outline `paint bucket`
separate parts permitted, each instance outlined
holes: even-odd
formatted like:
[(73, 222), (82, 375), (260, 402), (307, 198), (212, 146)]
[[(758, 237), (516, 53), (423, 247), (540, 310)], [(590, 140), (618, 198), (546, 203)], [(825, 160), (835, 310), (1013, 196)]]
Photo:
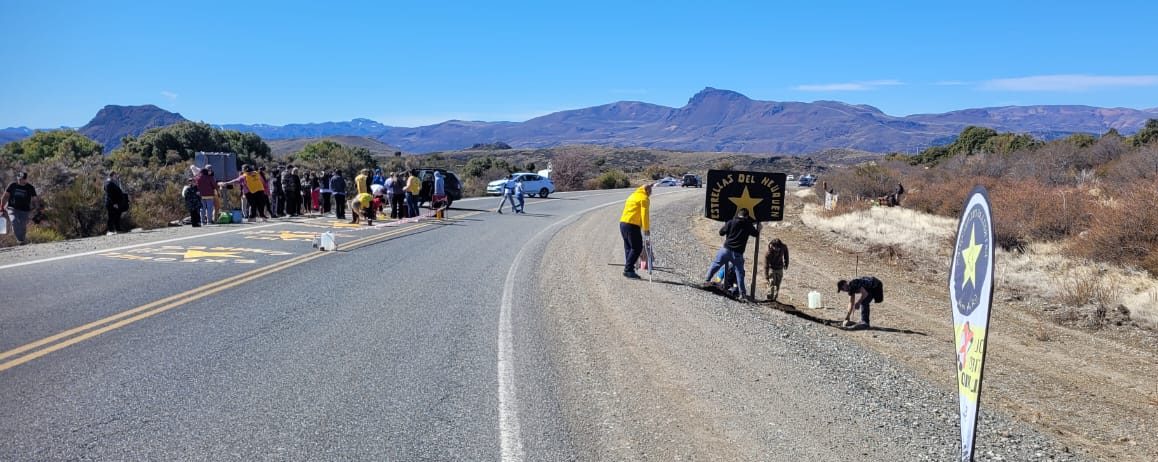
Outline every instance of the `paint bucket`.
[(0, 235), (4, 235), (8, 234), (8, 218), (6, 217), (0, 217)]
[(818, 309), (823, 308), (822, 296), (819, 292), (815, 291), (810, 291), (808, 294), (808, 307), (811, 309)]
[(334, 233), (327, 231), (321, 234), (318, 248), (322, 251), (333, 251), (337, 249)]
[(241, 210), (235, 210), (231, 211), (231, 217), (232, 223), (242, 223), (243, 221), (242, 214)]

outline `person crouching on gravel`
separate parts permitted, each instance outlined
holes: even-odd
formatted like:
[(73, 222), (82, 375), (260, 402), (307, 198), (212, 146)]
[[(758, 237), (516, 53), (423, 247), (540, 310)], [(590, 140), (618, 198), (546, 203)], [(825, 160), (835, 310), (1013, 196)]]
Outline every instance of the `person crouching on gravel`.
[(764, 274), (768, 287), (768, 292), (767, 299), (771, 301), (777, 300), (784, 271), (788, 268), (789, 262), (789, 253), (788, 248), (780, 239), (776, 238), (769, 243), (764, 259), (765, 263), (765, 270)]
[(705, 278), (704, 286), (710, 285), (712, 276), (729, 262), (734, 269), (740, 296), (744, 298), (744, 259), (743, 255), (747, 244), (748, 238), (753, 235), (758, 235), (761, 228), (761, 224), (751, 219), (748, 210), (741, 208), (733, 219), (726, 222), (719, 232), (720, 236), (725, 236), (725, 240), (717, 254)]
[(861, 321), (850, 328), (858, 330), (870, 328), (870, 304), (874, 302), (879, 303), (883, 302), (883, 283), (875, 277), (865, 276), (851, 281), (841, 280), (837, 283), (838, 293), (847, 292), (850, 297), (849, 309), (845, 318), (845, 324), (851, 323), (849, 319), (854, 309), (859, 309)]
[(641, 279), (635, 270), (635, 266), (644, 248), (644, 238), (650, 239), (650, 221), (649, 217), (650, 201), (649, 197), (652, 191), (652, 185), (648, 184), (640, 187), (630, 195), (626, 201), (619, 225), (621, 236), (624, 242), (625, 260), (623, 275), (628, 278), (635, 279)]
[(349, 206), (352, 216), (351, 224), (358, 224), (361, 218), (365, 218), (366, 225), (371, 226), (375, 214), (373, 207), (373, 196), (368, 193), (359, 193), (349, 202)]

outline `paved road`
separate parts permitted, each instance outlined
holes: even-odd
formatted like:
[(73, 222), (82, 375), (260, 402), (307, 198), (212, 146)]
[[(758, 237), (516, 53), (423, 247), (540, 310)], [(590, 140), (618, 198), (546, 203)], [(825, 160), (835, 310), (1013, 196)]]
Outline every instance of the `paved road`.
[[(566, 193), (527, 202), (527, 215), (493, 214), (494, 199), (458, 201), (450, 219), (357, 229), (320, 219), (240, 227), (234, 232), (101, 251), (93, 254), (4, 268), (0, 288), (4, 298), (0, 326), (0, 459), (5, 460), (316, 460), (337, 459), (386, 460), (536, 460), (564, 458), (574, 452), (551, 395), (552, 374), (517, 370), (511, 313), (532, 308), (537, 298), (531, 284), (542, 250), (562, 224), (601, 204), (620, 204), (629, 191)], [(337, 233), (341, 246), (338, 252), (322, 253), (310, 248), (311, 234), (328, 228)], [(529, 345), (525, 367), (532, 368), (547, 345)], [(519, 399), (537, 401), (534, 410), (519, 416)], [(529, 334), (519, 343), (551, 341)]]

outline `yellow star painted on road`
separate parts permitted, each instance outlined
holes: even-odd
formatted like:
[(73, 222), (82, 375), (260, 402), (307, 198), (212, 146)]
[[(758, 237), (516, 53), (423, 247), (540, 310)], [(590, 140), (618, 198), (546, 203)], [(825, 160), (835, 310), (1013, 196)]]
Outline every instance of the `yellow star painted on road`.
[(763, 199), (750, 197), (748, 193), (748, 189), (745, 185), (742, 195), (739, 197), (729, 197), (728, 199), (737, 206), (737, 211), (740, 209), (747, 209), (751, 217), (755, 217), (754, 208), (757, 204), (763, 201)]
[(341, 221), (333, 221), (330, 225), (334, 228), (359, 228), (363, 227), (360, 224)]
[(183, 259), (196, 259), (209, 257), (216, 258), (242, 258), (235, 252), (209, 252), (193, 249), (189, 249), (182, 253), (157, 253), (157, 255), (179, 255), (183, 257)]
[(983, 246), (975, 243), (975, 227), (971, 226), (970, 235), (970, 245), (961, 252), (965, 266), (963, 277), (962, 289), (966, 282), (971, 282), (976, 288), (976, 263), (980, 255)]
[(316, 235), (316, 233), (303, 232), (285, 231), (280, 231), (279, 238), (283, 240), (304, 240), (308, 241), (313, 239)]

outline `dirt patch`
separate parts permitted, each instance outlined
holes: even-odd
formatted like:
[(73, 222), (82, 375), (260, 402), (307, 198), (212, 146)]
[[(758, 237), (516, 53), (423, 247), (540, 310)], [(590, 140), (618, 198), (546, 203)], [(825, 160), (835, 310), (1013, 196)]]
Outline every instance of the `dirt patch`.
[[(1158, 451), (1158, 441), (1145, 436), (1158, 432), (1158, 368), (1156, 332), (1120, 321), (1126, 313), (1118, 309), (1100, 310), (1079, 306), (1059, 306), (1045, 293), (1001, 286), (998, 280), (992, 315), (984, 397), (984, 405), (997, 407), (1101, 459), (1150, 461)], [(952, 364), (953, 341), (947, 282), (948, 256), (935, 251), (917, 254), (886, 244), (849, 244), (836, 230), (807, 227), (801, 214), (813, 212), (814, 198), (799, 194), (788, 196), (785, 221), (767, 227), (762, 243), (772, 236), (782, 239), (791, 249), (791, 265), (782, 283), (781, 302), (805, 307), (808, 291), (821, 291), (828, 308), (808, 311), (813, 316), (830, 319), (842, 318), (849, 301), (835, 293), (835, 281), (855, 275), (875, 275), (886, 283), (886, 302), (873, 310), (874, 323), (881, 328), (926, 333), (922, 335), (904, 335), (898, 332), (841, 332), (848, 338), (904, 364), (946, 390), (956, 390)], [(706, 247), (719, 246), (718, 223), (697, 217), (694, 221), (695, 234)], [(1090, 322), (1100, 316), (1110, 322)], [(766, 291), (761, 280), (757, 295)]]

